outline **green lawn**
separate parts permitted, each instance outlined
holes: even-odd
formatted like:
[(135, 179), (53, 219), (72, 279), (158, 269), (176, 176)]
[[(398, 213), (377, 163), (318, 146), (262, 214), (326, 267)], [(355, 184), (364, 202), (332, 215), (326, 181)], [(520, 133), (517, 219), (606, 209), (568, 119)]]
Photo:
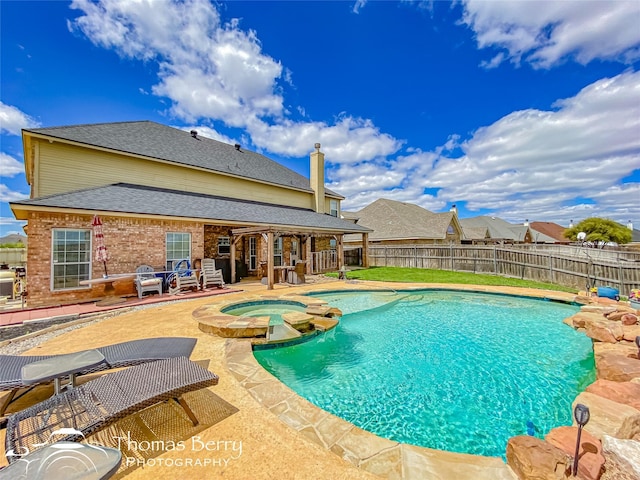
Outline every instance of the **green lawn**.
[[(428, 269), (389, 267), (372, 267), (367, 269), (347, 271), (347, 279), (355, 279), (375, 281), (398, 282), (441, 283), (505, 286), (523, 287), (543, 289), (573, 293), (577, 293), (576, 289), (553, 284), (491, 275)], [(327, 275), (337, 277), (337, 273), (331, 273)]]

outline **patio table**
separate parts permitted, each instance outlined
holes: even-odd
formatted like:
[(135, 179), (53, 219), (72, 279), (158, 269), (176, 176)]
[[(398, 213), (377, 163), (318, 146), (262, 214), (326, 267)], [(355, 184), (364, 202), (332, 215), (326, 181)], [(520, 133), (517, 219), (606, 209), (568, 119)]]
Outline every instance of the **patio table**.
[(288, 272), (295, 270), (295, 266), (284, 265), (282, 266), (274, 266), (274, 272), (276, 279), (278, 276), (278, 272), (280, 272), (279, 276), (280, 278), (280, 283), (285, 283), (287, 282)]
[(115, 474), (121, 464), (122, 456), (120, 450), (113, 448), (65, 441), (61, 441), (46, 446), (21, 457), (19, 461), (15, 461), (5, 468), (0, 470), (0, 480), (28, 479), (33, 480), (69, 480), (73, 479), (92, 480), (106, 480)]
[[(63, 388), (71, 388), (75, 387), (75, 381), (77, 373), (105, 362), (105, 356), (98, 350), (87, 350), (84, 351), (61, 355), (27, 364), (22, 367), (21, 371), (22, 379), (25, 385), (30, 385), (54, 380), (54, 391), (56, 395), (60, 393)], [(63, 385), (62, 381), (65, 377), (69, 377), (69, 381)]]
[(105, 284), (104, 292), (107, 298), (101, 302), (104, 306), (124, 302), (124, 300), (120, 297), (115, 296), (115, 288), (113, 283), (120, 280), (132, 279), (136, 278), (136, 274), (118, 274), (114, 275), (110, 275), (105, 277), (79, 281), (79, 285), (87, 285), (92, 286), (94, 285)]

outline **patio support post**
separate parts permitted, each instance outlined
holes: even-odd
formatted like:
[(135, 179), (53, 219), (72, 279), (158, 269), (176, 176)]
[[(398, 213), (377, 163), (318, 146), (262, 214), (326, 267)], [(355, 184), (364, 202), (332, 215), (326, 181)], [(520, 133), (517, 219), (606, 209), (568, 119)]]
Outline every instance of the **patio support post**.
[(268, 290), (273, 290), (274, 286), (274, 235), (272, 231), (267, 232), (267, 266), (268, 270), (267, 275), (267, 284)]
[(232, 283), (236, 283), (236, 267), (235, 263), (236, 253), (236, 240), (232, 235), (231, 239), (230, 252), (230, 267), (231, 275), (230, 282)]
[(365, 268), (369, 268), (368, 249), (368, 233), (363, 233), (362, 236), (362, 266)]
[(307, 263), (306, 266), (306, 274), (310, 275), (313, 274), (313, 267), (312, 265), (313, 261), (313, 257), (311, 247), (312, 242), (311, 241), (312, 236), (310, 235), (309, 235), (305, 237), (305, 251)]
[(344, 263), (344, 258), (343, 239), (343, 235), (338, 235), (336, 236), (337, 244), (337, 253), (338, 257), (337, 262), (337, 267), (340, 271)]

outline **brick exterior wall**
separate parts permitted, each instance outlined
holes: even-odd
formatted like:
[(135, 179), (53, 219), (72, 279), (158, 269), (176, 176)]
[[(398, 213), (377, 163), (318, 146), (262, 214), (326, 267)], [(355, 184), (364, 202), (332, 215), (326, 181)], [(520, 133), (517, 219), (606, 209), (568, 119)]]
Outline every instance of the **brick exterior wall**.
[[(166, 254), (165, 244), (167, 232), (191, 233), (191, 251), (192, 259), (204, 257), (204, 227), (203, 223), (124, 217), (101, 216), (105, 243), (109, 254), (107, 265), (108, 274), (133, 273), (140, 264), (147, 264), (158, 270), (165, 270)], [(67, 304), (93, 300), (104, 296), (104, 285), (100, 285), (55, 291), (51, 291), (52, 262), (51, 258), (52, 238), (52, 230), (56, 228), (91, 229), (92, 215), (42, 213), (31, 212), (27, 229), (29, 241), (27, 247), (27, 269), (28, 307), (36, 307)], [(114, 283), (117, 295), (135, 294), (134, 280), (122, 280)], [(103, 263), (92, 261), (92, 278), (99, 278), (104, 274)], [(93, 251), (92, 258), (96, 257)]]

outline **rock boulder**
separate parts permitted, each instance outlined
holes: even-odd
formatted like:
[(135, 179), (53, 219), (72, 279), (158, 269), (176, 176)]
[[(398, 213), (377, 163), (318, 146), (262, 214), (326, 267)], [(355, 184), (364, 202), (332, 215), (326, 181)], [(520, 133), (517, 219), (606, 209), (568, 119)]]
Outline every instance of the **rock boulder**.
[(635, 338), (640, 335), (640, 325), (626, 325), (622, 324), (623, 330), (623, 339), (630, 342), (635, 342)]
[(616, 353), (606, 353), (598, 356), (596, 363), (597, 373), (597, 378), (619, 382), (626, 382), (640, 376), (640, 359), (634, 358)]
[(640, 479), (640, 442), (632, 440), (623, 440), (604, 435), (603, 440), (603, 451), (605, 458), (605, 471), (600, 480), (636, 480)]
[(545, 441), (531, 436), (523, 435), (510, 438), (507, 445), (506, 452), (507, 463), (520, 480), (560, 480), (569, 478), (572, 463), (570, 456), (558, 448)]
[(573, 410), (576, 404), (580, 403), (587, 406), (590, 411), (590, 419), (584, 428), (595, 437), (599, 439), (606, 435), (624, 439), (631, 439), (640, 434), (640, 412), (634, 408), (627, 405), (621, 404), (589, 392), (583, 392), (576, 397), (571, 410)]
[(639, 410), (640, 412), (640, 384), (629, 382), (618, 382), (602, 379), (598, 379), (586, 388), (586, 391), (622, 404), (628, 405)]
[[(580, 440), (578, 475), (581, 479), (590, 480), (598, 480), (604, 468), (605, 459), (602, 453), (602, 446), (601, 442), (587, 431), (583, 429)], [(575, 454), (575, 451), (578, 429), (577, 427), (562, 426), (551, 430), (545, 437), (546, 441), (563, 451), (571, 457)]]
[(624, 331), (621, 324), (619, 322), (603, 320), (591, 322), (586, 324), (586, 335), (594, 340), (603, 342), (616, 343), (624, 337)]

